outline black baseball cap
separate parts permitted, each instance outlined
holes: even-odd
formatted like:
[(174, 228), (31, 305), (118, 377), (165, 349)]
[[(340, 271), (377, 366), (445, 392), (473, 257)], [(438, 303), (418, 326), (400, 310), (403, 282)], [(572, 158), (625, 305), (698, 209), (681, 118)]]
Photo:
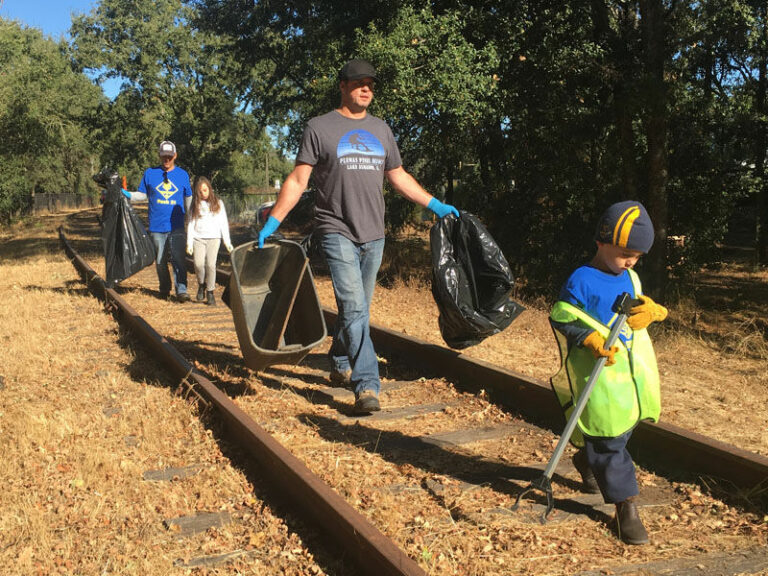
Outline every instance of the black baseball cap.
[(339, 80), (342, 81), (355, 80), (369, 77), (374, 79), (377, 79), (375, 67), (365, 60), (359, 59), (353, 59), (346, 63), (341, 69), (339, 73)]

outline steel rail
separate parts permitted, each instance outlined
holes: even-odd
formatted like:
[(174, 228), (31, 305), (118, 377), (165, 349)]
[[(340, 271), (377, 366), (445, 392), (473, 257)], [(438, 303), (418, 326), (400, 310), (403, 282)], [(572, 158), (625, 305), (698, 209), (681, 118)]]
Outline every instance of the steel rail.
[(320, 535), (345, 554), (350, 554), (350, 559), (359, 569), (359, 573), (379, 576), (426, 576), (420, 566), (374, 526), (254, 421), (224, 393), (194, 368), (163, 336), (158, 333), (113, 289), (107, 288), (104, 281), (72, 247), (60, 227), (59, 237), (65, 251), (91, 291), (105, 301), (105, 306), (116, 314), (169, 370), (174, 377), (182, 379), (218, 413), (225, 423), (232, 440), (245, 448), (260, 466), (260, 472), (279, 493), (279, 497), (293, 508), (299, 516), (310, 520)]
[[(542, 422), (559, 433), (564, 424), (563, 414), (548, 383), (524, 375), (465, 355), (452, 349), (426, 342), (372, 323), (370, 329), (371, 337), (380, 352), (400, 354), (413, 366), (422, 367), (454, 381), (458, 387), (477, 392), (485, 389), (492, 401), (507, 409)], [(662, 421), (657, 423), (640, 422), (633, 434), (629, 447), (634, 456), (642, 463), (648, 465), (661, 464), (670, 472), (720, 479), (746, 490), (761, 489), (768, 486), (768, 458), (698, 433)], [(229, 271), (219, 268), (217, 272), (217, 281), (224, 285), (229, 284)], [(337, 315), (335, 311), (323, 308), (326, 321), (329, 325), (334, 323)]]
[[(408, 358), (411, 363), (426, 367), (447, 378), (458, 379), (459, 387), (477, 391), (484, 388), (489, 394), (491, 399), (506, 408), (532, 418), (539, 418), (557, 432), (564, 427), (564, 417), (550, 386), (546, 383), (483, 361), (471, 358), (454, 350), (425, 342), (398, 332), (372, 324), (370, 330), (372, 338), (378, 350), (387, 353), (395, 352)], [(768, 458), (763, 456), (665, 422), (653, 423), (644, 421), (639, 423), (632, 436), (629, 449), (644, 464), (663, 464), (665, 468), (674, 472), (721, 479), (747, 490), (765, 486), (768, 481)], [(335, 312), (324, 309), (327, 324), (333, 324), (336, 316)]]

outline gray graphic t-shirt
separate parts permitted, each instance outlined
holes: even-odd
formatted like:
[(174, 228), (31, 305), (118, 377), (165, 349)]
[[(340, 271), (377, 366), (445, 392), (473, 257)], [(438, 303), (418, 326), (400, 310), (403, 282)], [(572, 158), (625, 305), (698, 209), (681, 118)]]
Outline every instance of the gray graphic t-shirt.
[(312, 165), (314, 181), (316, 186), (316, 230), (323, 233), (339, 233), (356, 242), (362, 243), (383, 238), (385, 234), (383, 186), (384, 172), (400, 167), (402, 163), (399, 151), (390, 128), (381, 119), (368, 115), (362, 119), (351, 119), (333, 111), (309, 120), (303, 136), (296, 162)]

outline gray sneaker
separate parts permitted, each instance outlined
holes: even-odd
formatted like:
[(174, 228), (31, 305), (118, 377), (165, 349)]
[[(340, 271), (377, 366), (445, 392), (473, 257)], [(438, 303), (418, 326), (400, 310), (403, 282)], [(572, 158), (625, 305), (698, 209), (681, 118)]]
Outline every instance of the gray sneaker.
[(355, 395), (357, 396), (352, 410), (353, 414), (360, 415), (368, 414), (380, 410), (380, 404), (378, 399), (378, 395), (374, 390), (366, 389)]

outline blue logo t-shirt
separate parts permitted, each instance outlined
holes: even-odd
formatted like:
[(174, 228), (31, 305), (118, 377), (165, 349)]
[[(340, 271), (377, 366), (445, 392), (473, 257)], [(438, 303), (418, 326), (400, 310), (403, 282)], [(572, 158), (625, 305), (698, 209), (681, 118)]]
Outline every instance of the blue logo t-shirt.
[(169, 232), (173, 230), (184, 229), (185, 207), (184, 198), (192, 196), (191, 184), (188, 173), (181, 168), (177, 167), (166, 173), (162, 167), (153, 167), (145, 171), (139, 186), (138, 190), (146, 194), (148, 198), (148, 216), (150, 232)]

